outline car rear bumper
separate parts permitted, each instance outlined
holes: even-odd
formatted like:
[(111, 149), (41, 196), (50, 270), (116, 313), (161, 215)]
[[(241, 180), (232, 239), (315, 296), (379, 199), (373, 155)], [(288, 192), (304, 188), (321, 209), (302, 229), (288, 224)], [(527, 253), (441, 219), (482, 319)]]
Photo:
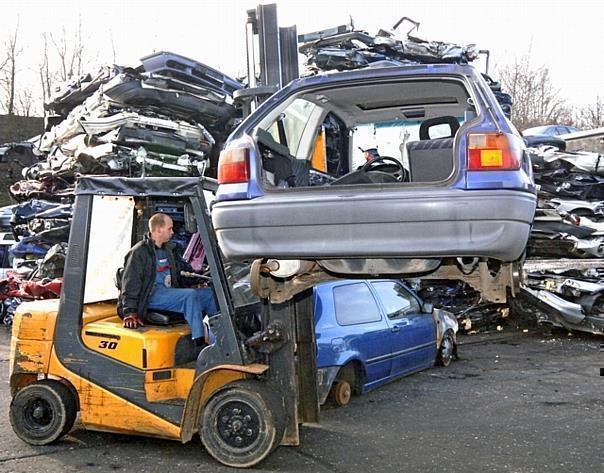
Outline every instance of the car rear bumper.
[(371, 190), (364, 194), (357, 191), (325, 192), (275, 193), (251, 200), (216, 203), (212, 210), (213, 223), (221, 249), (228, 259), (247, 259), (263, 257), (295, 259), (441, 257), (472, 256), (492, 258), (503, 261), (512, 261), (519, 258), (526, 245), (536, 206), (536, 196), (532, 193), (510, 190), (489, 190), (471, 191), (444, 189), (415, 189), (411, 191), (398, 191), (384, 188), (380, 191)]

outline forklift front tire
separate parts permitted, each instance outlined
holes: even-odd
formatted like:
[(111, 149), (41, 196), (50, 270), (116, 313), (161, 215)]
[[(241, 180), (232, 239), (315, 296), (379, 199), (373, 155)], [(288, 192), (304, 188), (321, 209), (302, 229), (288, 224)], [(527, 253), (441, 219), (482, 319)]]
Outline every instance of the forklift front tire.
[(232, 383), (212, 396), (203, 409), (199, 430), (202, 443), (210, 455), (222, 464), (233, 467), (244, 468), (254, 466), (266, 458), (281, 442), (285, 428), (285, 416), (282, 402), (274, 392), (268, 389), (265, 383), (255, 380), (245, 380)]
[(32, 445), (48, 445), (69, 432), (73, 426), (77, 413), (77, 404), (72, 393), (67, 386), (56, 380), (43, 380), (28, 385), (19, 390), (12, 399), (9, 412), (10, 422), (15, 433), (20, 439)]

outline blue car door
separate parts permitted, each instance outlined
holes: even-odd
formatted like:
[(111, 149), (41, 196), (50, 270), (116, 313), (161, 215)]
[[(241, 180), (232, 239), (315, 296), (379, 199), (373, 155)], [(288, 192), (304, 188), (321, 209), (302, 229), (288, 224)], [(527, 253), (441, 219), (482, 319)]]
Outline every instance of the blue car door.
[(337, 333), (332, 333), (332, 345), (334, 349), (341, 345), (342, 352), (360, 359), (365, 367), (366, 373), (365, 384), (368, 388), (391, 375), (391, 362), (389, 340), (390, 330), (368, 285), (363, 281), (333, 286), (333, 296)]
[(377, 294), (386, 315), (390, 330), (390, 345), (392, 356), (391, 376), (398, 376), (426, 368), (433, 363), (435, 354), (436, 332), (434, 321), (431, 315), (422, 313), (418, 299), (401, 284), (395, 281), (381, 281), (370, 283)]

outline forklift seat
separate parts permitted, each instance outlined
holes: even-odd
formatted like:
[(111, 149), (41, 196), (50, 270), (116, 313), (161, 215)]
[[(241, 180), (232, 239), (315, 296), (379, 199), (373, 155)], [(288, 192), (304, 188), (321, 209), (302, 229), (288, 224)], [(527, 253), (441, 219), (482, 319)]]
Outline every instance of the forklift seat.
[(182, 313), (165, 310), (151, 309), (153, 310), (148, 310), (145, 319), (145, 323), (152, 325), (164, 326), (180, 324), (187, 323)]

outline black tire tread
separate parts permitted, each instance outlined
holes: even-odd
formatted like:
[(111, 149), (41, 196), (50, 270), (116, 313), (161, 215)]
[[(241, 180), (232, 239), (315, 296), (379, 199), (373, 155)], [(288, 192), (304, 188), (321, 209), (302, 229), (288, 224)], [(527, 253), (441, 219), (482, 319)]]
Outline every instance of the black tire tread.
[[(256, 465), (265, 459), (281, 442), (285, 429), (285, 414), (282, 402), (280, 398), (274, 390), (270, 390), (266, 383), (256, 380), (244, 380), (230, 383), (212, 395), (203, 408), (200, 421), (199, 432), (202, 442), (210, 455), (222, 464), (233, 467), (246, 468)], [(203, 428), (205, 422), (211, 423), (211, 415), (207, 412), (214, 407), (214, 403), (226, 395), (233, 392), (235, 390), (244, 391), (260, 397), (266, 408), (266, 413), (269, 417), (269, 422), (272, 422), (275, 432), (274, 437), (268, 449), (255, 458), (238, 458), (231, 455), (227, 452), (216, 451), (211, 443), (214, 440), (208, 430)]]
[[(75, 421), (77, 414), (77, 403), (71, 390), (59, 381), (48, 379), (35, 382), (24, 387), (17, 392), (11, 402), (9, 415), (11, 425), (16, 435), (24, 441), (33, 445), (47, 445), (59, 439), (71, 430)], [(27, 431), (22, 422), (20, 409), (21, 398), (30, 395), (36, 388), (41, 389), (37, 395), (45, 397), (52, 403), (60, 403), (63, 411), (63, 420), (59, 423), (60, 431), (53, 430), (45, 437), (39, 437), (33, 436)]]

